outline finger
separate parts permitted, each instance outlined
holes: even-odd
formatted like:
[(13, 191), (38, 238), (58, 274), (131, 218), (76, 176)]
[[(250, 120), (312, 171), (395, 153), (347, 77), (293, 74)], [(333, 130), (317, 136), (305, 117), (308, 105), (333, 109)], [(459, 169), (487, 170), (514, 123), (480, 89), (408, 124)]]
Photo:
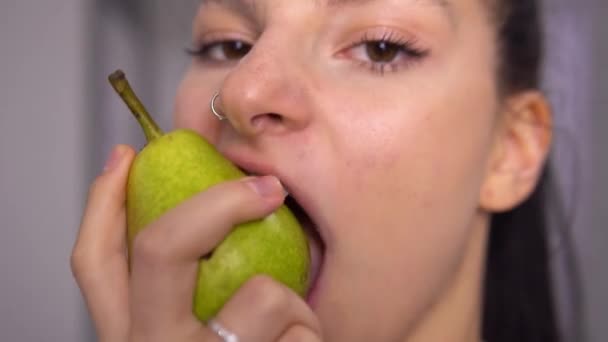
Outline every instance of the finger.
[[(269, 214), (281, 204), (286, 196), (284, 190), (278, 179), (272, 175), (264, 177), (250, 177), (241, 180), (223, 183), (212, 187), (196, 196), (184, 202), (163, 216), (135, 238), (134, 245), (134, 252), (143, 252), (145, 257), (162, 258), (158, 261), (185, 262), (190, 263), (208, 253), (239, 223), (261, 218)], [(150, 250), (146, 245), (151, 243)]]
[(197, 321), (193, 320), (184, 320), (179, 322), (174, 322), (162, 328), (160, 328), (153, 326), (147, 329), (131, 329), (131, 333), (128, 340), (130, 342), (165, 342), (169, 341), (190, 342), (220, 342), (224, 341), (217, 334), (210, 330), (205, 328), (204, 325)]
[(115, 147), (104, 171), (91, 185), (86, 207), (79, 232), (71, 256), (71, 267), (77, 282), (82, 292), (101, 341), (125, 341), (128, 333), (128, 277), (127, 262), (125, 253), (126, 241), (126, 228), (124, 202), (125, 202), (125, 191), (129, 168), (135, 153), (130, 147), (120, 145)]
[(114, 148), (105, 168), (102, 174), (95, 179), (90, 188), (86, 207), (74, 251), (90, 257), (105, 258), (108, 253), (123, 253), (125, 246), (125, 213), (124, 206), (126, 198), (126, 185), (128, 177), (128, 172), (135, 153), (132, 148), (124, 145), (119, 145)]
[(195, 318), (192, 314), (192, 302), (200, 258), (210, 252), (231, 230), (236, 224), (266, 216), (278, 207), (284, 199), (284, 190), (276, 177), (266, 176), (228, 182), (215, 186), (191, 198), (170, 211), (150, 226), (138, 234), (133, 243), (131, 279), (130, 283), (134, 329), (154, 327), (160, 329), (169, 322), (183, 321), (185, 317)]
[[(291, 327), (300, 326), (310, 331), (313, 335), (321, 336), (320, 324), (313, 312), (301, 298), (287, 287), (266, 276), (256, 276), (249, 280), (225, 305), (214, 320), (218, 322), (237, 335), (242, 341), (276, 341), (288, 332)], [(298, 333), (302, 328), (298, 328), (293, 334)]]
[(300, 325), (296, 325), (289, 328), (285, 334), (283, 334), (279, 340), (279, 342), (321, 342), (321, 338), (314, 332), (310, 329), (304, 326)]

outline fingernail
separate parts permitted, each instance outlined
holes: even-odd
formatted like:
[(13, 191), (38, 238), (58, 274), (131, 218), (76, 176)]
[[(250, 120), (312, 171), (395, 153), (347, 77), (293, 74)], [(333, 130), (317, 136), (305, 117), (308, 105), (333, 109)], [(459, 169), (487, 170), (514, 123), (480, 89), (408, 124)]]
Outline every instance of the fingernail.
[(280, 193), (285, 193), (283, 186), (277, 178), (273, 176), (264, 176), (262, 177), (256, 177), (252, 179), (247, 181), (247, 182), (256, 193), (263, 197), (268, 197), (275, 196)]
[(123, 155), (124, 150), (123, 150), (122, 146), (118, 146), (114, 147), (104, 166), (103, 170), (104, 174), (106, 172), (112, 171), (119, 163)]

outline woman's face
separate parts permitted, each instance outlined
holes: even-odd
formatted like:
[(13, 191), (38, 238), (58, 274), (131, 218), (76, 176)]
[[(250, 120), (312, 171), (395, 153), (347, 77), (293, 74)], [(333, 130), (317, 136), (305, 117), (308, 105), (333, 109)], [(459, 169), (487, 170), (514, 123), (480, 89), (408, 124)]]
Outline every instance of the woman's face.
[[(392, 341), (405, 338), (448, 298), (470, 267), (471, 249), (481, 250), (480, 233), (487, 225), (487, 216), (479, 207), (480, 189), (485, 177), (497, 121), (498, 105), (495, 72), (497, 63), (494, 34), (485, 5), (480, 0), (206, 0), (194, 20), (193, 43), (196, 54), (177, 95), (175, 127), (194, 129), (210, 139), (228, 158), (251, 173), (277, 175), (312, 220), (312, 228), (321, 234), (322, 244), (313, 239), (312, 244), (321, 250), (321, 259), (315, 251), (315, 269), (320, 269), (309, 301), (320, 319), (327, 339), (334, 341), (377, 340)], [(221, 122), (210, 112), (209, 103), (215, 92), (221, 93), (216, 105), (229, 119)]]

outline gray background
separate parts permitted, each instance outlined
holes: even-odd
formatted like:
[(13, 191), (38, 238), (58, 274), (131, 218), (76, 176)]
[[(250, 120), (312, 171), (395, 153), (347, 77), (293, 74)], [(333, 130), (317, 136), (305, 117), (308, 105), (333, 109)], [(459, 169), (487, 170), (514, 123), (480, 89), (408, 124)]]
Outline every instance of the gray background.
[[(0, 341), (93, 341), (94, 337), (80, 295), (69, 270), (69, 255), (78, 226), (88, 184), (99, 170), (112, 145), (120, 142), (141, 146), (141, 134), (105, 81), (107, 74), (119, 67), (125, 69), (141, 96), (165, 128), (169, 128), (173, 94), (188, 60), (183, 51), (189, 40), (190, 21), (196, 1), (139, 0), (57, 0), (53, 1), (1, 0), (0, 6)], [(584, 336), (570, 339), (598, 342), (608, 341), (608, 294), (608, 271), (603, 262), (608, 256), (607, 206), (605, 198), (608, 193), (608, 156), (606, 152), (608, 120), (604, 110), (608, 105), (608, 69), (603, 62), (608, 60), (608, 4), (602, 0), (548, 0), (549, 58), (546, 87), (554, 103), (558, 130), (554, 157), (560, 171), (561, 184), (573, 222), (570, 228), (582, 277)], [(570, 283), (564, 276), (563, 265), (556, 265), (559, 290)], [(563, 298), (564, 321), (579, 313), (572, 311), (567, 298)]]

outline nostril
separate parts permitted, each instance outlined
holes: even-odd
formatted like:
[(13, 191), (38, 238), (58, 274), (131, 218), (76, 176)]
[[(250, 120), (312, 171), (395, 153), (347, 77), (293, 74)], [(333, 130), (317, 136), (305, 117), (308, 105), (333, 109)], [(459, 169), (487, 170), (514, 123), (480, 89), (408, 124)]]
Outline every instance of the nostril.
[(269, 113), (271, 114), (267, 114), (269, 119), (273, 122), (276, 123), (281, 123), (283, 121), (283, 117), (281, 115), (273, 113)]
[(283, 116), (279, 114), (273, 113), (268, 113), (264, 114), (258, 115), (253, 118), (252, 119), (252, 124), (254, 127), (258, 127), (266, 125), (274, 126), (283, 123)]

